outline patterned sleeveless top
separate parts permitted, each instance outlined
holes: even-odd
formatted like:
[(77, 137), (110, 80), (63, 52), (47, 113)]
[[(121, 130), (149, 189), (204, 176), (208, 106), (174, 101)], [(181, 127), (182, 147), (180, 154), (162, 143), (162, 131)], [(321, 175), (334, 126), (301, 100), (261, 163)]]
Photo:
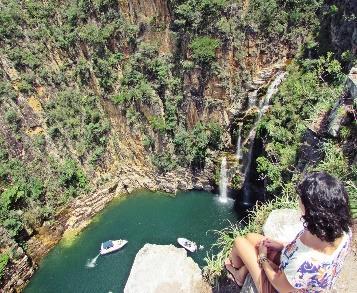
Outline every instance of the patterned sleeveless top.
[(288, 244), (283, 250), (280, 259), (281, 263), (279, 269), (284, 272), (290, 284), (297, 289), (295, 292), (304, 292), (313, 293), (322, 292), (331, 289), (336, 280), (336, 279), (342, 268), (343, 263), (347, 254), (348, 254), (351, 243), (352, 236), (351, 231), (348, 233), (344, 233), (342, 241), (332, 255), (328, 255), (306, 246), (300, 241), (300, 237), (304, 231), (303, 229), (290, 244)]

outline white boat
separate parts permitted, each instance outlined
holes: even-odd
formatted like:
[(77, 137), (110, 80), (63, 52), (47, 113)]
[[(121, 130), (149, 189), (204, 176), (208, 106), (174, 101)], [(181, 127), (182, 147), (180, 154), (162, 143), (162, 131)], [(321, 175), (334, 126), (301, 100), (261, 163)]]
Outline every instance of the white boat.
[(102, 243), (101, 245), (100, 254), (102, 255), (110, 253), (116, 251), (120, 249), (127, 244), (128, 241), (127, 240), (123, 240), (119, 239), (121, 240), (110, 240)]
[(191, 252), (195, 252), (197, 250), (197, 246), (196, 243), (185, 238), (177, 238), (177, 242), (183, 247), (189, 251)]

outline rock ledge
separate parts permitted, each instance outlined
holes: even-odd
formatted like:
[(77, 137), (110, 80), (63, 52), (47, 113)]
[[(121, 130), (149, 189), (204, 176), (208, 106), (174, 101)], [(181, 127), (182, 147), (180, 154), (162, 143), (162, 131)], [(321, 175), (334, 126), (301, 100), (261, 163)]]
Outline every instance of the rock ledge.
[(182, 248), (178, 248), (172, 245), (161, 245), (147, 244), (140, 249), (136, 256), (127, 282), (123, 293), (135, 293), (139, 292), (144, 293), (206, 293), (211, 292), (210, 286), (203, 281), (200, 268), (187, 254), (186, 250)]

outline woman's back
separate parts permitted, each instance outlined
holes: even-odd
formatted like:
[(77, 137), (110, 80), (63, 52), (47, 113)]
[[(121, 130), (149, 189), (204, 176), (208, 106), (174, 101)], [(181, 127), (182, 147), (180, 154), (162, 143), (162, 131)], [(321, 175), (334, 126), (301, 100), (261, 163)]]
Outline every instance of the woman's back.
[(294, 241), (287, 245), (282, 252), (280, 268), (285, 274), (290, 284), (302, 292), (321, 292), (331, 288), (335, 282), (338, 275), (342, 268), (342, 265), (349, 250), (351, 242), (351, 233), (344, 233), (340, 242), (336, 249), (331, 254), (327, 254), (309, 247), (301, 241), (301, 237), (304, 231), (301, 231), (297, 236)]

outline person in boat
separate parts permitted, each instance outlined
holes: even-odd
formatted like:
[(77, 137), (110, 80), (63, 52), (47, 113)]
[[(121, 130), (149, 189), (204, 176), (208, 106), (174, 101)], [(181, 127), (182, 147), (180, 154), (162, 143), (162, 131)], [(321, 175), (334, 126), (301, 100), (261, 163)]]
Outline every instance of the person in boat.
[(259, 292), (323, 292), (331, 288), (340, 272), (351, 243), (351, 227), (352, 223), (348, 196), (341, 182), (324, 172), (316, 172), (308, 175), (298, 184), (297, 189), (299, 196), (299, 204), (302, 214), (304, 229), (298, 233), (293, 241), (287, 244), (272, 240), (261, 235), (252, 233), (244, 237), (236, 237), (229, 259), (225, 259), (225, 267), (229, 276), (241, 287), (249, 271)]

